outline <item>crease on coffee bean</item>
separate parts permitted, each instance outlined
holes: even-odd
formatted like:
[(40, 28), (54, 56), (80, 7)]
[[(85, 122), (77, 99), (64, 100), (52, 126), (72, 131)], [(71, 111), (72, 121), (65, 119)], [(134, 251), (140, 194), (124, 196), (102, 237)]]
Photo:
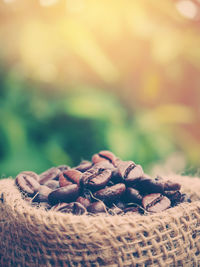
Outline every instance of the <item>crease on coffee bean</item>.
[(153, 206), (160, 202), (160, 200), (162, 200), (164, 196), (162, 195), (159, 196), (159, 197), (155, 199), (150, 203), (147, 205), (146, 209), (148, 209)]
[(97, 154), (102, 158), (106, 159), (107, 160), (111, 163), (112, 163), (112, 160), (109, 158), (99, 153)]
[(128, 174), (137, 166), (133, 163), (131, 163), (131, 164), (126, 170), (124, 176), (125, 180), (128, 176)]

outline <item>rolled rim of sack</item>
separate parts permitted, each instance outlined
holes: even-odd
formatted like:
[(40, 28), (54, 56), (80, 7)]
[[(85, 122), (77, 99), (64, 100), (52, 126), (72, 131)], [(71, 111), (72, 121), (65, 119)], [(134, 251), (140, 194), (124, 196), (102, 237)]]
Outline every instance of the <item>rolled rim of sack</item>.
[(65, 214), (54, 211), (47, 211), (41, 208), (31, 207), (27, 202), (22, 199), (21, 194), (16, 186), (13, 179), (0, 179), (0, 266), (108, 266), (112, 267), (125, 266), (200, 266), (200, 179), (173, 175), (170, 179), (174, 179), (182, 185), (181, 192), (189, 194), (193, 202), (191, 203), (183, 203), (160, 213), (149, 215), (114, 215), (101, 214), (96, 216)]

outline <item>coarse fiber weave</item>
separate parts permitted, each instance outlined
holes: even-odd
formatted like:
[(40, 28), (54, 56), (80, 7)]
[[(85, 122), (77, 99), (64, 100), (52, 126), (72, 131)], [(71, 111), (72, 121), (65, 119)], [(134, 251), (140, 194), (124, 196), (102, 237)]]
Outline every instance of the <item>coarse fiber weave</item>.
[(0, 266), (3, 267), (15, 266), (13, 267), (52, 266), (105, 266), (109, 267), (126, 266), (191, 266), (200, 266), (200, 179), (177, 176), (172, 177), (182, 184), (182, 191), (187, 193), (192, 197), (193, 203), (184, 203), (178, 206), (157, 214), (144, 216), (145, 215), (118, 215), (114, 216), (108, 215), (89, 216), (85, 215), (79, 216), (52, 211), (48, 211), (31, 207), (21, 198), (21, 194), (16, 187), (13, 179), (4, 179), (0, 181)]

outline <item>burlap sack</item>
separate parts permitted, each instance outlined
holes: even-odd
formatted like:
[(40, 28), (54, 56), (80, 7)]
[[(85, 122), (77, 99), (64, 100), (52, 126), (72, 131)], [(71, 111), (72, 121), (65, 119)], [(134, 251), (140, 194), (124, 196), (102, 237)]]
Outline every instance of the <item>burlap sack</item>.
[(44, 210), (31, 207), (21, 198), (21, 195), (11, 179), (0, 180), (0, 263), (2, 267), (17, 266), (88, 266), (107, 266), (111, 267), (124, 266), (200, 266), (200, 179), (176, 176), (173, 177), (182, 184), (182, 192), (186, 192), (192, 196), (193, 203), (186, 203), (157, 214), (145, 216), (139, 215), (114, 216), (106, 215), (102, 215), (93, 217), (85, 215), (79, 216), (54, 212), (47, 212)]

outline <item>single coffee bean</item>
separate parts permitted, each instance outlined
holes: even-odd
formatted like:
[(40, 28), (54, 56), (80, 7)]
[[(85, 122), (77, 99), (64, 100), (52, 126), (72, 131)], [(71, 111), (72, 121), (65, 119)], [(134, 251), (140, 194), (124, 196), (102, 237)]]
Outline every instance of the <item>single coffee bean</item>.
[(92, 156), (92, 160), (93, 164), (99, 163), (99, 162), (107, 160), (106, 159), (101, 157), (97, 154), (95, 154)]
[(51, 210), (56, 211), (58, 211), (64, 213), (71, 213), (75, 215), (81, 215), (86, 213), (87, 211), (85, 207), (79, 203), (77, 202), (72, 202), (70, 203), (60, 203), (52, 207)]
[(40, 185), (36, 179), (34, 178), (35, 174), (31, 172), (23, 172), (19, 174), (18, 174), (15, 181), (17, 186), (24, 192), (28, 194), (28, 196), (33, 196), (38, 190), (40, 186)]
[(134, 167), (137, 165), (132, 161), (125, 161), (119, 160), (117, 161), (117, 165), (118, 175), (123, 178), (124, 178), (128, 168), (129, 168), (131, 167), (129, 166)]
[(33, 202), (48, 202), (48, 195), (53, 191), (50, 188), (44, 185), (41, 185), (39, 188), (37, 193), (33, 199)]
[(93, 165), (90, 161), (83, 160), (76, 168), (75, 166), (75, 169), (81, 172), (84, 172), (91, 168)]
[(116, 157), (112, 152), (108, 151), (104, 150), (106, 151), (101, 151), (97, 154), (94, 154), (92, 158), (92, 162), (95, 164), (102, 161), (109, 161), (110, 163), (114, 163), (116, 159)]
[(142, 200), (142, 196), (140, 195), (139, 191), (133, 188), (128, 187), (126, 190), (125, 197), (126, 195), (127, 201), (139, 204), (141, 204)]
[(177, 191), (181, 189), (181, 185), (178, 183), (167, 180), (167, 181), (164, 182), (163, 180), (164, 186), (164, 191), (175, 191), (176, 190)]
[(74, 184), (72, 182), (68, 180), (64, 177), (63, 173), (60, 173), (59, 178), (59, 186), (62, 187), (72, 184)]
[(122, 183), (121, 183), (108, 187), (104, 188), (94, 193), (94, 197), (100, 200), (101, 200), (106, 203), (111, 203), (119, 199), (124, 193), (126, 189), (125, 185)]
[(21, 174), (27, 175), (33, 178), (37, 181), (39, 182), (40, 178), (39, 175), (32, 171), (25, 171), (21, 172)]
[(181, 189), (181, 185), (179, 183), (169, 180), (167, 180), (160, 176), (157, 176), (155, 179), (155, 181), (159, 183), (159, 182), (162, 183), (163, 183), (163, 187), (164, 191), (177, 191)]
[(95, 202), (93, 203), (87, 208), (88, 212), (93, 213), (102, 213), (106, 212), (106, 208), (105, 204), (101, 201), (97, 201), (99, 202)]
[(47, 181), (44, 185), (48, 186), (50, 189), (54, 190), (60, 187), (59, 182), (60, 181), (53, 180), (49, 180), (51, 181)]
[(131, 185), (142, 193), (144, 194), (147, 193), (160, 193), (164, 194), (164, 192), (169, 191), (177, 191), (180, 189), (180, 185), (178, 183), (174, 183), (170, 181), (166, 180), (165, 180), (162, 178), (158, 178), (152, 179), (147, 177), (147, 178), (143, 176), (138, 180), (131, 184)]
[(136, 165), (134, 162), (130, 161), (122, 162), (122, 160), (118, 166), (118, 172), (119, 176), (121, 176), (124, 180), (127, 185), (129, 185), (134, 182), (139, 178), (143, 176), (144, 174), (142, 167), (140, 165)]
[(90, 200), (81, 196), (79, 196), (76, 201), (77, 202), (78, 202), (84, 206), (86, 208), (88, 208), (91, 203)]
[(42, 185), (46, 183), (47, 181), (52, 180), (58, 179), (59, 175), (61, 172), (58, 168), (54, 167), (51, 168), (44, 172), (40, 174), (40, 184)]
[(113, 172), (109, 169), (99, 168), (93, 168), (87, 171), (88, 172), (83, 173), (83, 175), (81, 179), (81, 186), (83, 186), (89, 189), (94, 190), (98, 190), (105, 187), (106, 185), (109, 181), (111, 177), (112, 173)]
[(142, 194), (159, 193), (164, 193), (164, 184), (161, 182), (159, 182), (154, 179), (147, 177), (141, 177), (137, 179), (131, 183), (131, 187), (135, 188), (136, 189)]
[(113, 164), (112, 164), (108, 161), (104, 161), (106, 160), (102, 161), (101, 161), (97, 163), (92, 166), (93, 169), (111, 169), (113, 172), (114, 168)]
[(73, 184), (63, 187), (59, 188), (51, 192), (48, 196), (48, 200), (51, 205), (54, 205), (60, 202), (65, 202), (67, 203), (75, 201), (77, 199), (79, 192), (79, 188), (77, 184)]
[(62, 172), (64, 173), (62, 173), (65, 178), (73, 183), (75, 183), (79, 185), (79, 184), (82, 174), (80, 171), (74, 169), (71, 169), (67, 170)]
[(142, 203), (143, 207), (149, 212), (155, 213), (163, 211), (169, 208), (171, 204), (170, 200), (165, 196), (162, 195), (158, 193), (154, 193), (154, 194), (147, 195), (143, 198)]
[(130, 184), (136, 179), (140, 177), (142, 177), (143, 173), (144, 175), (142, 167), (140, 165), (136, 165), (133, 169), (128, 169), (126, 173), (125, 172), (125, 176), (124, 178), (126, 183), (128, 184), (128, 183)]

